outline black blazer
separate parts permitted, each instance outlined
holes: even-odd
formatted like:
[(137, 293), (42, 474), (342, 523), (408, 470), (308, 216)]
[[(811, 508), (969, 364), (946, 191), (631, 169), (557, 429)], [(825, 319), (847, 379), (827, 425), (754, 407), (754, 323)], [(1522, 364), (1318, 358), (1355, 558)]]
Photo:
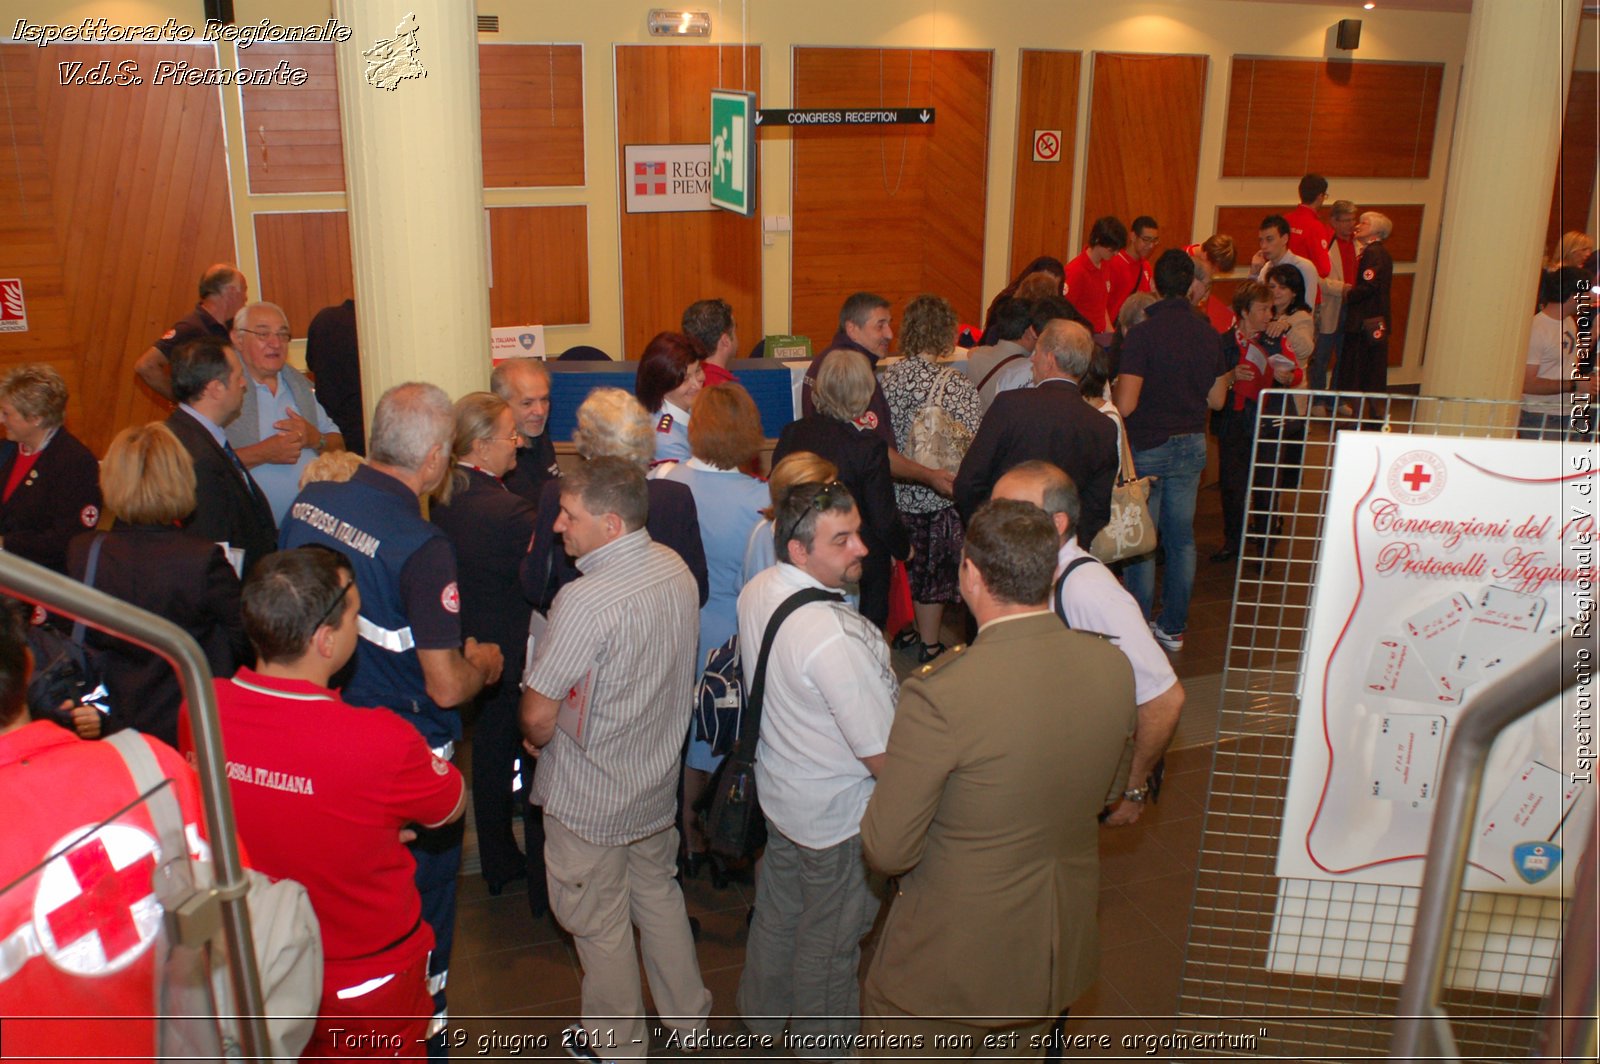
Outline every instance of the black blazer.
[(1345, 332), (1360, 333), (1364, 320), (1382, 316), (1387, 327), (1390, 323), (1390, 299), (1393, 271), (1393, 260), (1383, 241), (1373, 241), (1363, 249), (1357, 265), (1357, 275), (1345, 297)]
[[(704, 607), (709, 595), (708, 573), (694, 496), (687, 485), (668, 480), (652, 479), (647, 481), (649, 506), (646, 529), (654, 541), (669, 547), (678, 553), (695, 577), (698, 589), (698, 604)], [(545, 482), (541, 492), (537, 522), (531, 549), (521, 565), (520, 576), (524, 595), (538, 610), (547, 611), (560, 588), (581, 576), (571, 557), (566, 554), (561, 536), (554, 532), (553, 526), (559, 513), (559, 478)]]
[(1011, 390), (997, 395), (960, 467), (955, 482), (955, 500), (964, 522), (989, 496), (995, 483), (1006, 471), (1027, 460), (1045, 460), (1063, 469), (1078, 487), (1082, 503), (1077, 538), (1086, 547), (1108, 522), (1111, 493), (1120, 462), (1116, 426), (1109, 417), (1085, 402), (1076, 384), (1066, 379), (1032, 388)]
[(248, 471), (242, 474), (205, 426), (180, 407), (170, 415), (166, 423), (189, 452), (195, 465), (197, 506), (184, 527), (209, 541), (227, 543), (245, 551), (244, 571), (247, 575), (256, 562), (276, 549), (277, 531), (270, 504)]
[(522, 658), (528, 633), (531, 606), (522, 593), (519, 581), (519, 566), (529, 549), (537, 518), (537, 508), (486, 472), (462, 468), (468, 483), (456, 489), (448, 506), (435, 501), (430, 508), (430, 520), (446, 534), (456, 551), (462, 635), (500, 646), (509, 673)]
[[(9, 499), (0, 503), (0, 530), (5, 550), (64, 574), (67, 544), (74, 534), (96, 526), (102, 502), (98, 479), (98, 461), (89, 449), (63, 427), (59, 429)], [(20, 451), (14, 440), (0, 441), (0, 491), (9, 478)]]
[[(84, 580), (90, 548), (97, 535), (104, 537), (94, 582), (95, 588), (170, 620), (196, 638), (216, 677), (231, 677), (237, 666), (254, 660), (240, 617), (240, 582), (218, 545), (204, 537), (173, 526), (135, 526), (119, 524), (107, 533), (83, 533), (73, 538), (67, 550), (68, 575)], [(175, 747), (180, 691), (175, 671), (160, 656), (91, 628), (86, 634), (86, 645), (103, 650), (103, 672), (113, 710), (111, 728), (134, 727)]]
[(869, 551), (904, 560), (909, 553), (909, 537), (895, 502), (886, 445), (881, 437), (821, 413), (808, 415), (785, 426), (772, 455), (773, 466), (794, 452), (810, 452), (828, 460), (838, 468), (838, 479), (856, 499), (862, 517), (862, 537)]

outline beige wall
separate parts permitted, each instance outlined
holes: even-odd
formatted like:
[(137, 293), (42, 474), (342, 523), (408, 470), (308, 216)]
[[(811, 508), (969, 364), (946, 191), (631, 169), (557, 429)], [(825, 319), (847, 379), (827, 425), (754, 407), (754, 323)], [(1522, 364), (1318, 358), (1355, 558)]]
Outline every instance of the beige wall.
[[(1201, 53), (1210, 57), (1196, 212), (1197, 232), (1205, 232), (1219, 204), (1293, 203), (1293, 181), (1219, 177), (1230, 58), (1235, 54), (1313, 57), (1331, 55), (1331, 27), (1341, 16), (1363, 18), (1360, 59), (1442, 62), (1446, 67), (1433, 166), (1427, 181), (1337, 179), (1335, 193), (1359, 202), (1421, 202), (1427, 207), (1405, 363), (1391, 374), (1397, 384), (1418, 380), (1448, 154), (1468, 17), (1462, 14), (1385, 10), (1362, 12), (1357, 5), (1195, 0), (1112, 2), (1105, 0), (938, 0), (931, 13), (929, 0), (812, 0), (799, 4), (702, 0), (687, 6), (710, 10), (714, 27), (711, 44), (761, 44), (763, 106), (784, 107), (791, 103), (791, 47), (799, 45), (993, 49), (994, 55), (984, 273), (986, 295), (1007, 283), (1018, 55), (1022, 48)], [(486, 205), (583, 203), (588, 207), (591, 322), (548, 330), (552, 350), (583, 342), (618, 351), (621, 342), (619, 246), (612, 46), (652, 42), (644, 25), (651, 1), (483, 0), (478, 11), (500, 16), (501, 32), (482, 41), (580, 43), (584, 48), (586, 184), (583, 188), (487, 191)], [(223, 88), (240, 261), (249, 272), (255, 260), (252, 213), (261, 210), (314, 210), (343, 207), (343, 195), (250, 195), (246, 186), (238, 89)], [(152, 0), (140, 3), (3, 0), (0, 4), (0, 34), (9, 34), (16, 18), (68, 23), (93, 15), (124, 24), (158, 22), (170, 16), (200, 24), (196, 0)], [(781, 332), (789, 325), (790, 251), (788, 234), (777, 234), (763, 251), (763, 311), (768, 332)], [(761, 212), (766, 215), (790, 214), (791, 158), (787, 139), (761, 139)], [(329, 15), (326, 0), (236, 0), (238, 22), (317, 23)], [(1075, 189), (1081, 197), (1091, 64), (1083, 64)], [(1584, 19), (1576, 65), (1587, 70), (1599, 67), (1595, 19)], [(864, 86), (864, 103), (876, 103), (877, 86)], [(892, 232), (871, 239), (894, 240)]]

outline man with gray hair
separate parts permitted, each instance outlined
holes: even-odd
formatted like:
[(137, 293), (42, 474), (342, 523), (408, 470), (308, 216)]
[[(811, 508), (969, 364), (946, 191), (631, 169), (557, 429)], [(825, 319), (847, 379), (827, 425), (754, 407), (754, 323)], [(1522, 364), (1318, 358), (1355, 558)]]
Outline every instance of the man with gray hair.
[(1034, 387), (997, 394), (961, 466), (955, 481), (955, 499), (964, 521), (987, 499), (998, 478), (1015, 465), (1034, 459), (1047, 461), (1066, 471), (1081, 488), (1082, 519), (1077, 536), (1085, 547), (1109, 521), (1111, 492), (1120, 460), (1115, 422), (1086, 403), (1077, 384), (1089, 367), (1095, 348), (1091, 335), (1079, 324), (1063, 319), (1053, 319), (1043, 328), (1030, 358)]
[[(463, 730), (456, 709), (499, 678), (503, 662), (500, 647), (461, 637), (455, 553), (443, 531), (420, 517), (418, 499), (432, 490), (449, 471), (455, 411), (446, 393), (432, 384), (411, 382), (394, 386), (381, 396), (374, 413), (368, 460), (349, 481), (309, 483), (291, 505), (280, 535), (280, 549), (317, 545), (341, 552), (351, 563), (361, 600), (355, 670), (342, 692), (348, 705), (390, 709), (415, 726), (439, 759), (449, 762)], [(423, 914), (437, 940), (429, 967), (429, 987), (436, 1009), (430, 1035), (443, 1031), (446, 1020), (444, 992), (455, 919), (455, 883), (461, 860), (462, 830), (460, 822), (435, 831), (421, 831), (412, 847)]]
[(261, 488), (271, 505), (275, 522), (281, 525), (289, 506), (298, 492), (301, 472), (321, 453), (344, 449), (341, 432), (316, 397), (310, 378), (286, 361), (292, 335), (281, 307), (269, 302), (255, 302), (240, 309), (233, 318), (232, 343), (245, 369), (246, 384), (241, 414), (225, 428), (230, 445)]
[(545, 483), (561, 476), (552, 441), (547, 429), (551, 405), (551, 374), (543, 360), (525, 357), (505, 359), (493, 368), (490, 380), (491, 390), (511, 407), (519, 438), (515, 466), (502, 478), (507, 488), (537, 506)]
[(523, 683), (521, 714), (526, 750), (539, 760), (532, 787), (545, 816), (545, 857), (551, 912), (572, 935), (583, 972), (580, 1022), (566, 1032), (577, 1048), (605, 1047), (604, 1056), (647, 1057), (649, 1046), (633, 930), (637, 926), (656, 1011), (680, 1038), (703, 1035), (713, 999), (701, 978), (683, 896), (675, 877), (679, 838), (675, 823), (680, 751), (690, 721), (699, 607), (695, 580), (675, 551), (654, 542), (645, 528), (650, 498), (642, 468), (622, 457), (596, 457), (561, 479), (556, 528), (583, 575), (558, 592)]
[(248, 282), (235, 265), (218, 263), (208, 267), (202, 275), (198, 287), (199, 300), (191, 313), (178, 321), (141, 354), (135, 365), (136, 376), (161, 398), (175, 401), (171, 381), (171, 360), (177, 350), (191, 341), (208, 336), (227, 342), (230, 338), (229, 322), (248, 299)]

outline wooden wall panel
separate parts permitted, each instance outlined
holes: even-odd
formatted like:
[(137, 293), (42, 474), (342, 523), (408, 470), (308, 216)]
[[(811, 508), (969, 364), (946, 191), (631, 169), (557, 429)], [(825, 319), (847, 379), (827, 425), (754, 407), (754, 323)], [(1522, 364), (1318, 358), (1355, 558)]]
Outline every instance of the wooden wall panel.
[(256, 213), (253, 218), (260, 275), (251, 295), (279, 304), (284, 310), (294, 337), (304, 337), (312, 317), (321, 309), (355, 296), (349, 228), (346, 211)]
[[(979, 321), (983, 310), (982, 271), (991, 52), (801, 47), (794, 52), (794, 106), (808, 108), (874, 105), (893, 107), (929, 103), (938, 109), (931, 126), (797, 128), (787, 131), (794, 140), (792, 323), (796, 332), (810, 337), (818, 351), (836, 331), (839, 306), (850, 293), (868, 289), (892, 300), (897, 314), (917, 293), (934, 292), (950, 300), (963, 321)], [(886, 86), (876, 101), (869, 86)]]
[[(1039, 255), (1050, 254), (1067, 261), (1074, 255), (1069, 232), (1072, 201), (1077, 111), (1082, 54), (1078, 52), (1021, 50), (1009, 279)], [(1062, 145), (1056, 162), (1034, 162), (1034, 130), (1060, 129)]]
[[(698, 299), (720, 297), (731, 304), (743, 347), (761, 335), (761, 220), (758, 214), (747, 219), (726, 211), (635, 214), (625, 212), (625, 197), (619, 183), (617, 200), (620, 217), (624, 351), (609, 353), (616, 358), (637, 359), (655, 332), (680, 329), (682, 310)], [(624, 145), (709, 143), (711, 88), (739, 86), (739, 49), (675, 44), (616, 46), (615, 53), (617, 100), (617, 167), (621, 176)], [(760, 49), (745, 48), (743, 85), (760, 93)], [(719, 61), (724, 71), (719, 85)]]
[(490, 187), (582, 186), (585, 181), (583, 130), (584, 103), (582, 46), (576, 45), (525, 44), (480, 44), (479, 56), (484, 185)]
[(1401, 365), (1404, 358), (1407, 328), (1413, 299), (1415, 275), (1396, 273), (1393, 277), (1391, 288), (1391, 333), (1388, 354), (1388, 364), (1392, 367)]
[(1554, 249), (1563, 233), (1573, 230), (1591, 232), (1589, 214), (1593, 199), (1600, 139), (1600, 72), (1573, 70), (1565, 112), (1560, 157), (1547, 236), (1547, 247)]
[[(96, 46), (54, 45), (50, 49), (0, 44), (0, 78), (7, 103), (7, 133), (0, 141), (0, 275), (21, 277), (27, 305), (29, 331), (0, 334), (0, 370), (25, 362), (47, 362), (60, 370), (69, 388), (68, 427), (99, 454), (121, 427), (162, 417), (165, 410), (135, 383), (132, 366), (141, 352), (195, 304), (198, 276), (214, 261), (232, 261), (236, 256), (219, 95), (215, 87), (151, 86), (157, 62), (168, 60), (215, 66), (215, 48), (182, 45)], [(146, 83), (120, 86), (62, 85), (57, 63), (81, 62), (87, 68), (104, 59), (137, 63)]]
[[(484, 182), (486, 187), (574, 186), (584, 184), (582, 50), (580, 45), (515, 44), (479, 44), (479, 63)], [(306, 69), (310, 75), (304, 86), (253, 86), (242, 89), (250, 191), (256, 193), (340, 192), (345, 188), (336, 74), (331, 43), (258, 44), (243, 54), (246, 67), (272, 66), (281, 60)]]
[[(1358, 211), (1373, 211), (1387, 215), (1393, 224), (1393, 231), (1387, 242), (1390, 253), (1396, 262), (1416, 262), (1419, 252), (1425, 206), (1420, 204), (1357, 204)], [(1235, 241), (1241, 265), (1247, 265), (1258, 246), (1259, 225), (1264, 218), (1275, 213), (1284, 214), (1288, 208), (1283, 205), (1263, 205), (1241, 206), (1219, 206), (1214, 231), (1232, 236)]]
[(1192, 241), (1207, 64), (1205, 56), (1094, 53), (1083, 216), (1085, 232), (1095, 219), (1111, 214), (1126, 223), (1142, 213), (1158, 220), (1163, 248), (1181, 247)]
[(295, 42), (256, 45), (239, 52), (241, 67), (272, 68), (281, 60), (308, 72), (305, 84), (241, 87), (250, 192), (257, 194), (343, 191), (345, 184), (333, 43)]
[(583, 324), (589, 322), (587, 235), (587, 207), (583, 205), (539, 207), (498, 207), (489, 209), (493, 286), (490, 291), (491, 327), (504, 327), (528, 324), (557, 325)]
[(1444, 69), (1442, 64), (1328, 60), (1233, 57), (1222, 169), (1223, 177), (1299, 177), (1308, 172), (1345, 177), (1425, 178), (1429, 175)]

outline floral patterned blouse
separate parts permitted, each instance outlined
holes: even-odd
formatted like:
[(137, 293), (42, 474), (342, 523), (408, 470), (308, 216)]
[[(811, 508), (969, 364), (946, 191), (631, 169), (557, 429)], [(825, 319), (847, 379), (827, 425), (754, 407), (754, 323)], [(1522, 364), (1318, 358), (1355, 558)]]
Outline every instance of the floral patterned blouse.
[[(936, 405), (976, 435), (982, 413), (977, 390), (963, 372), (953, 366), (942, 366), (925, 357), (909, 356), (882, 372), (880, 381), (890, 412), (896, 439), (907, 443), (913, 418), (924, 406)], [(895, 488), (897, 504), (903, 513), (932, 513), (953, 505), (953, 501), (923, 485), (896, 481)]]

